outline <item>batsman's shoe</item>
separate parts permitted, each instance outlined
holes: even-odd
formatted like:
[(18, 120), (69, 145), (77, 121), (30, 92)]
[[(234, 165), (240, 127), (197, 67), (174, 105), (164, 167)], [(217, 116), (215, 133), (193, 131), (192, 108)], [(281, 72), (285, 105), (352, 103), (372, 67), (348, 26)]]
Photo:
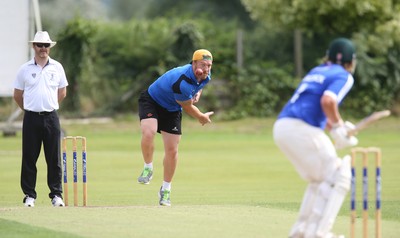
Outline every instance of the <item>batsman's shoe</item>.
[(325, 237), (324, 235), (324, 238), (345, 238), (345, 236), (343, 235), (336, 235), (332, 233), (328, 233)]
[(171, 206), (170, 197), (170, 192), (171, 194), (170, 190), (162, 190), (162, 187), (161, 187), (159, 192), (159, 196), (160, 200), (159, 199), (159, 204), (163, 206)]
[(56, 196), (55, 195), (51, 201), (53, 206), (56, 207), (64, 207), (65, 205), (61, 197)]
[(26, 195), (26, 196), (23, 200), (24, 205), (27, 207), (34, 207), (35, 205), (34, 206), (35, 199)]
[(141, 174), (138, 178), (138, 183), (145, 184), (149, 184), (153, 176), (153, 172), (152, 169), (148, 168), (144, 168), (144, 169)]

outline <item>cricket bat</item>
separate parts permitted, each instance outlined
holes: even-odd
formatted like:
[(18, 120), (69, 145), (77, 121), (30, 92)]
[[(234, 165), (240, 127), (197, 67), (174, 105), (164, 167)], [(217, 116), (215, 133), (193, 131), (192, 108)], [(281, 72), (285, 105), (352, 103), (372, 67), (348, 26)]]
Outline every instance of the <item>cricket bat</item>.
[(367, 127), (371, 124), (383, 118), (387, 117), (391, 114), (390, 110), (384, 110), (382, 111), (377, 111), (368, 116), (364, 118), (355, 125), (355, 128), (349, 131), (348, 132), (348, 136), (351, 136), (356, 134)]

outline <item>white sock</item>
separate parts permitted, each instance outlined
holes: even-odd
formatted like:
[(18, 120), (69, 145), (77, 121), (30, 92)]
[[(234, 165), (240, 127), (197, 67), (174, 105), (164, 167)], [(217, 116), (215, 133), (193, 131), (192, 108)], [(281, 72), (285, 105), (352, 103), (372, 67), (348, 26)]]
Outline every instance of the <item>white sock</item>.
[(171, 188), (171, 184), (172, 183), (163, 181), (162, 190), (169, 190), (170, 192)]
[(145, 163), (144, 166), (144, 168), (151, 168), (149, 169), (153, 170), (153, 163), (152, 162), (148, 164)]

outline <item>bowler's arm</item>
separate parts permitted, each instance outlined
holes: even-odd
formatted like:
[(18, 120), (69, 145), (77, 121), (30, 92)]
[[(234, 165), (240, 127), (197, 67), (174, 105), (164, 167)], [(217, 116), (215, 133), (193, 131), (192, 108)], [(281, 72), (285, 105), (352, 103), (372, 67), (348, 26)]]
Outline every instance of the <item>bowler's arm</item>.
[(191, 116), (197, 119), (203, 125), (207, 123), (210, 123), (211, 121), (210, 116), (215, 112), (211, 112), (203, 113), (194, 105), (193, 106), (193, 102), (190, 98), (190, 100), (184, 101), (177, 101), (178, 104), (182, 106), (183, 110)]
[(198, 102), (200, 99), (202, 93), (202, 89), (198, 91), (194, 96), (192, 100), (193, 102), (193, 104)]

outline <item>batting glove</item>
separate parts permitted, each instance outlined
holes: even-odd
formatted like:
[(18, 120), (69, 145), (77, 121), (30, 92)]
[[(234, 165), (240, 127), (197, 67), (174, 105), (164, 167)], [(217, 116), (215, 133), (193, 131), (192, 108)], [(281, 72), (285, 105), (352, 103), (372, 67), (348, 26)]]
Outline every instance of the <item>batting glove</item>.
[(356, 146), (358, 143), (358, 139), (354, 136), (348, 136), (348, 132), (356, 127), (350, 122), (346, 121), (345, 123), (337, 123), (339, 124), (333, 126), (330, 132), (330, 134), (333, 140), (334, 140), (335, 148), (339, 150), (348, 147)]

